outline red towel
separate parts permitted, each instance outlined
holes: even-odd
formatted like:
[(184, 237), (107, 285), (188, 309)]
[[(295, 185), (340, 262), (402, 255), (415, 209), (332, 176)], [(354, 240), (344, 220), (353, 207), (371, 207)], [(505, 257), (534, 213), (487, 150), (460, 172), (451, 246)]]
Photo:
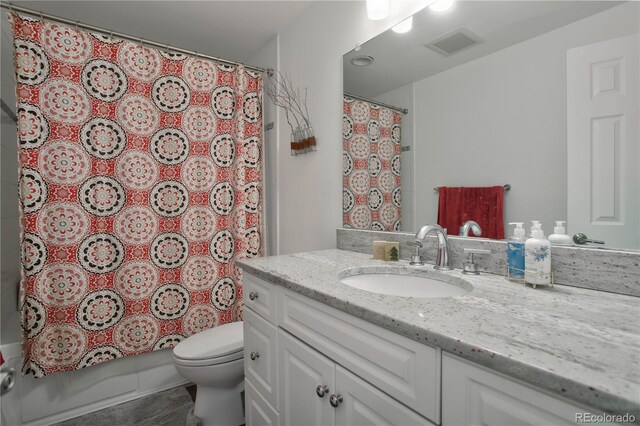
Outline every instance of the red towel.
[(504, 239), (503, 209), (504, 203), (504, 186), (495, 186), (493, 187), (439, 187), (439, 196), (438, 224), (447, 230), (449, 235), (459, 235), (459, 229), (467, 220), (474, 220), (479, 224), (482, 230), (481, 237), (495, 239)]

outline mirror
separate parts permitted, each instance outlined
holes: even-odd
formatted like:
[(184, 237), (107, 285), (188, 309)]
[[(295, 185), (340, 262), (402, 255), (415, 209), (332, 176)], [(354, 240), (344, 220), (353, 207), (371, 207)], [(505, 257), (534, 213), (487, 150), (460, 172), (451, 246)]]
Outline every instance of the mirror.
[[(531, 219), (541, 221), (545, 236), (553, 233), (555, 220), (567, 220), (567, 234), (583, 233), (594, 239), (605, 241), (607, 247), (640, 249), (640, 157), (638, 95), (638, 49), (640, 9), (639, 2), (581, 1), (458, 1), (449, 11), (437, 13), (427, 7), (414, 15), (411, 30), (403, 34), (388, 30), (343, 56), (344, 93), (354, 96), (345, 103), (345, 111), (360, 107), (353, 98), (370, 99), (369, 107), (383, 111), (387, 105), (409, 110), (407, 114), (394, 111), (400, 117), (399, 174), (401, 220), (396, 229), (412, 233), (426, 223), (437, 223), (439, 187), (475, 187), (511, 185), (504, 195), (504, 238), (513, 234), (509, 222), (524, 222), (528, 234)], [(353, 193), (348, 162), (359, 161), (350, 157), (349, 121), (343, 118), (345, 227), (355, 227), (350, 217), (354, 204), (367, 202), (367, 192)], [(371, 229), (381, 228), (374, 219), (381, 214), (373, 210), (364, 222)], [(593, 111), (590, 101), (606, 102), (607, 106)]]

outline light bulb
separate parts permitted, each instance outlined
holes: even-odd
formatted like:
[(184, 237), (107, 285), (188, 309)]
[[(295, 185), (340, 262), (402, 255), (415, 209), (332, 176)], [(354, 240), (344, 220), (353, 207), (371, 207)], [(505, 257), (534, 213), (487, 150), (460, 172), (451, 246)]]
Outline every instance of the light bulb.
[(412, 28), (413, 17), (409, 17), (403, 21), (393, 27), (392, 28), (393, 31), (397, 33), (405, 33), (411, 30)]
[(389, 13), (389, 0), (367, 0), (367, 15), (370, 20), (379, 20), (383, 19), (387, 17)]
[(436, 0), (436, 1), (432, 3), (429, 7), (432, 11), (437, 12), (443, 12), (451, 8), (453, 4), (454, 0)]

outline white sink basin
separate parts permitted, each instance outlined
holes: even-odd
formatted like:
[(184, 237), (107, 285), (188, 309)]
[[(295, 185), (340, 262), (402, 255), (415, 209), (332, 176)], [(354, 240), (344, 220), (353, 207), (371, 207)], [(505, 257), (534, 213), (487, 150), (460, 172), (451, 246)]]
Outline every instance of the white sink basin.
[(445, 276), (435, 278), (426, 274), (416, 274), (409, 270), (393, 271), (384, 271), (384, 269), (368, 271), (362, 269), (352, 274), (348, 270), (341, 274), (340, 282), (354, 288), (375, 293), (404, 297), (423, 298), (440, 298), (460, 296), (470, 292), (473, 288), (469, 283), (455, 277)]

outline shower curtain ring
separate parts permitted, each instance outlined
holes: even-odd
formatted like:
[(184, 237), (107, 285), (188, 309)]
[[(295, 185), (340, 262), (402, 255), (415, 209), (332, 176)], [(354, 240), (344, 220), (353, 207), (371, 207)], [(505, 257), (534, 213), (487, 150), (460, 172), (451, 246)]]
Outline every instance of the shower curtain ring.
[(113, 30), (110, 30), (109, 37), (109, 41), (112, 42), (113, 42)]
[(167, 54), (171, 53), (170, 52), (169, 47), (170, 47), (168, 43), (165, 48)]
[(79, 21), (75, 21), (75, 28), (78, 32), (79, 30)]
[(139, 43), (140, 41), (140, 43), (144, 48), (144, 40), (141, 36)]
[(199, 58), (199, 53), (196, 51), (194, 51), (196, 59)]
[(10, 1), (8, 4), (9, 8), (9, 12), (12, 13), (13, 13), (13, 5)]

